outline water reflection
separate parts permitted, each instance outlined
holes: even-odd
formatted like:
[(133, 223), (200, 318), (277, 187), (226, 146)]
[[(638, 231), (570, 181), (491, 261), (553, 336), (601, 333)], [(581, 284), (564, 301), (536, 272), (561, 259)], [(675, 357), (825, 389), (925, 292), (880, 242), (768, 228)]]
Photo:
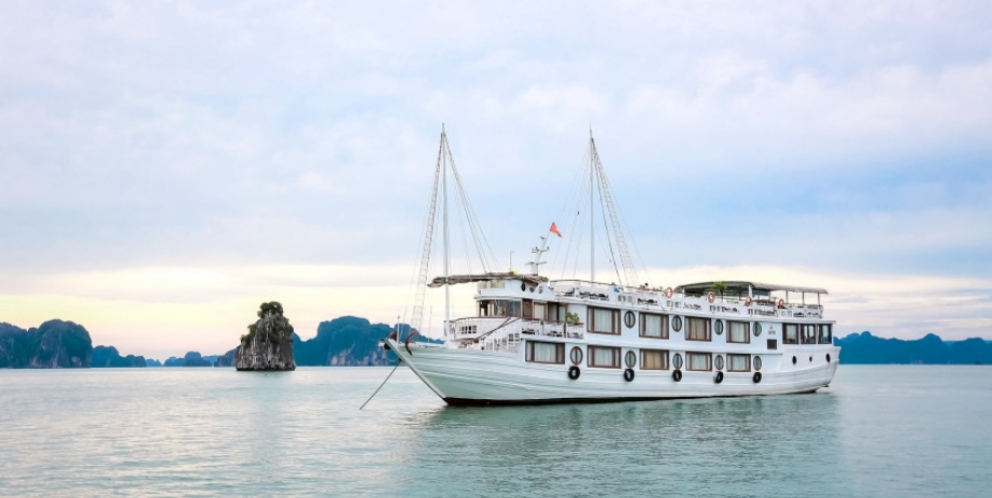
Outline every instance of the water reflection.
[(417, 434), (396, 450), (416, 464), (402, 473), (398, 482), (418, 488), (418, 476), (429, 475), (458, 489), (502, 490), (507, 494), (531, 495), (537, 490), (553, 490), (570, 495), (615, 493), (704, 492), (723, 494), (774, 494), (782, 490), (781, 481), (805, 482), (817, 493), (830, 490), (836, 483), (815, 469), (835, 464), (839, 450), (838, 433), (840, 420), (836, 395), (827, 392), (811, 395), (525, 407), (483, 408), (444, 408), (412, 415), (410, 424)]

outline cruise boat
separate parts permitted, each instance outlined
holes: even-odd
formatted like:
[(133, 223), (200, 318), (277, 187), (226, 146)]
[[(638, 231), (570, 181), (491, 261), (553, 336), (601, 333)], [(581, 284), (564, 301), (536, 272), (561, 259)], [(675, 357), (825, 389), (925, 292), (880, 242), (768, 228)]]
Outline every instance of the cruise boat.
[[(703, 282), (662, 288), (636, 283), (632, 262), (606, 177), (591, 135), (589, 145), (589, 205), (590, 233), (594, 230), (593, 191), (599, 191), (603, 218), (612, 220), (616, 251), (623, 269), (612, 274), (621, 282), (598, 282), (592, 269), (589, 280), (564, 279), (552, 280), (539, 272), (552, 232), (560, 234), (555, 225), (534, 250), (529, 273), (491, 271), (451, 275), (448, 228), (448, 170), (452, 169), (460, 200), (466, 199), (442, 128), (441, 145), (428, 214), (412, 328), (419, 331), (423, 315), (423, 298), (427, 288), (443, 288), (446, 296), (442, 344), (401, 338), (396, 331), (383, 342), (435, 393), (450, 405), (532, 404), (811, 393), (830, 384), (838, 366), (839, 348), (833, 345), (833, 321), (826, 318), (820, 301), (825, 289), (745, 281)], [(474, 286), (474, 316), (450, 318), (450, 286)], [(440, 217), (443, 231), (443, 275), (426, 282), (435, 223)], [(594, 268), (595, 247), (590, 247), (590, 268)], [(468, 220), (474, 220), (474, 214), (468, 206)]]

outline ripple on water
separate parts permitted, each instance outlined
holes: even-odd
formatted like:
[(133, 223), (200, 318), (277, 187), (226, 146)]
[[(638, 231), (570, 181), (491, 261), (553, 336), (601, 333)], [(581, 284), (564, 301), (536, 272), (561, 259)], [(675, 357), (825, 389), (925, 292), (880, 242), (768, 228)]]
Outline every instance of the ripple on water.
[(357, 409), (389, 371), (383, 368), (306, 368), (284, 373), (239, 373), (229, 369), (178, 369), (55, 371), (0, 371), (0, 488), (3, 495), (143, 495), (216, 495), (561, 496), (688, 494), (754, 496), (979, 495), (992, 481), (992, 432), (984, 429), (992, 413), (992, 367), (842, 366), (833, 387), (812, 395), (603, 404), (488, 408), (448, 408), (403, 367), (363, 412)]

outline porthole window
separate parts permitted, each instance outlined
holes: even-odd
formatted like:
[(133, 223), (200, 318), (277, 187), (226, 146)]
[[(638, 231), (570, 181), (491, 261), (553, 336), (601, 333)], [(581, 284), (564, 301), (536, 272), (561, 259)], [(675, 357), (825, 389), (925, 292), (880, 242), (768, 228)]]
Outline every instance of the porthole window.
[(522, 281), (520, 285), (521, 291), (525, 291), (526, 289), (526, 285)]
[(581, 347), (576, 346), (571, 349), (570, 354), (570, 359), (573, 364), (577, 365), (581, 363), (583, 359), (583, 353)]
[(724, 366), (724, 360), (722, 355), (717, 355), (714, 361), (715, 366), (717, 370), (722, 370)]
[(762, 329), (760, 323), (756, 322), (753, 325), (753, 333), (755, 337), (757, 337), (761, 335)]
[(811, 355), (809, 358), (810, 363), (811, 362), (813, 361), (813, 357)]
[(761, 356), (755, 356), (753, 362), (753, 366), (755, 370), (760, 370), (762, 366), (762, 361), (760, 357)]
[(717, 335), (721, 335), (723, 331), (724, 325), (722, 320), (716, 320), (713, 325), (714, 331)]
[(636, 354), (632, 351), (628, 351), (625, 356), (625, 363), (628, 368), (633, 368), (636, 364)]
[(828, 352), (828, 354), (826, 354), (826, 359), (827, 363), (830, 363), (831, 361), (831, 356)]
[(683, 364), (683, 360), (681, 354), (677, 353), (676, 353), (672, 359), (672, 363), (675, 369), (681, 369), (681, 368)]
[(797, 359), (796, 356), (793, 356), (792, 359), (792, 363), (795, 365), (797, 363)]
[(675, 332), (679, 332), (681, 330), (682, 326), (682, 320), (681, 316), (676, 316), (672, 318), (672, 327)]
[(632, 311), (627, 311), (624, 316), (624, 322), (627, 328), (633, 328), (636, 323), (636, 317)]

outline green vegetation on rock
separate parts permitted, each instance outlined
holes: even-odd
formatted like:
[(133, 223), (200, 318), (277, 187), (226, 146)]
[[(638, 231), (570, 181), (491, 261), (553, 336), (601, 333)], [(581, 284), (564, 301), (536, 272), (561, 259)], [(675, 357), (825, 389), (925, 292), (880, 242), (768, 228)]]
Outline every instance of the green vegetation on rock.
[(294, 330), (288, 319), (283, 315), (283, 309), (280, 303), (276, 302), (262, 303), (257, 314), (259, 318), (256, 322), (248, 326), (249, 333), (241, 337), (240, 343), (235, 352), (235, 366), (237, 370), (294, 370), (296, 366), (293, 347)]

